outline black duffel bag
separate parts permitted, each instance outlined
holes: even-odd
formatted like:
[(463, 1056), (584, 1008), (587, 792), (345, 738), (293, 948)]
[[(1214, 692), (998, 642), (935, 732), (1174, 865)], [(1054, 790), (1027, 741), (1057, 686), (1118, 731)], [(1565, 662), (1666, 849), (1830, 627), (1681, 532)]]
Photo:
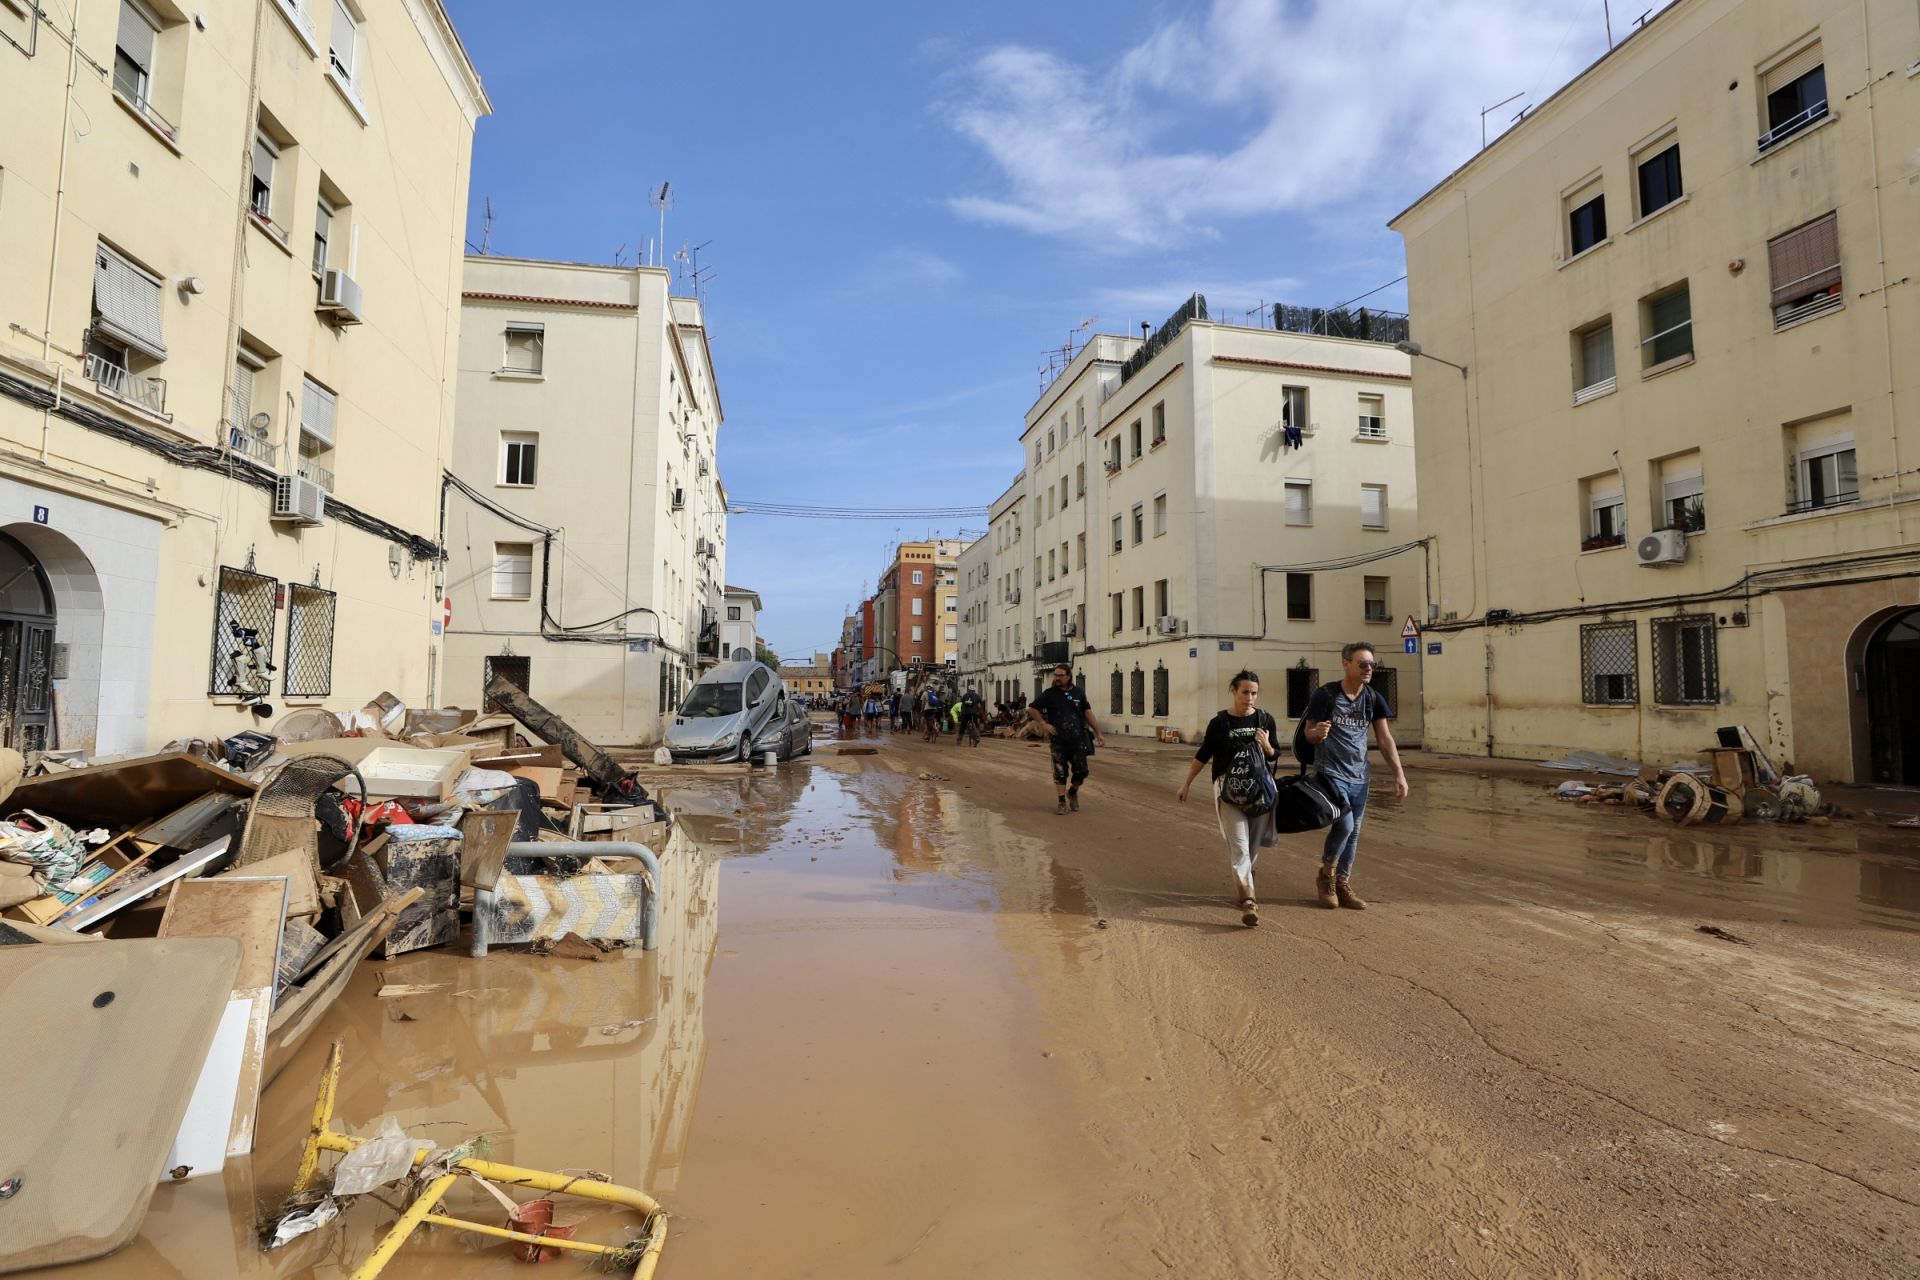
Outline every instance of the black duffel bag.
[(1278, 795), (1272, 812), (1276, 833), (1287, 834), (1323, 829), (1330, 826), (1347, 812), (1347, 806), (1341, 797), (1315, 773), (1303, 772), (1295, 775), (1275, 778)]

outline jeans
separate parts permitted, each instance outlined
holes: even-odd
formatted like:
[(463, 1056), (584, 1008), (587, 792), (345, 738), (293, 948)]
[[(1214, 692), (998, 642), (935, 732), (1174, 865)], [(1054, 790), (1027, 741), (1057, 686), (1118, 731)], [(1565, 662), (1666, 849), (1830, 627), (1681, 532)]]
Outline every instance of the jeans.
[(1337, 876), (1349, 876), (1355, 858), (1359, 833), (1363, 822), (1368, 793), (1367, 780), (1354, 781), (1322, 773), (1321, 780), (1348, 805), (1347, 812), (1329, 828), (1323, 851), (1323, 865), (1332, 865)]

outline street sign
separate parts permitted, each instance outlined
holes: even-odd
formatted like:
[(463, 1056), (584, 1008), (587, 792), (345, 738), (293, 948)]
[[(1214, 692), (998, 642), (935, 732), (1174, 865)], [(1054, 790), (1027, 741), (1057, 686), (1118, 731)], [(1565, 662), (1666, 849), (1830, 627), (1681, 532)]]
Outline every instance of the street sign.
[(47, 506), (34, 505), (33, 510), (33, 522), (40, 525), (48, 525), (50, 521), (50, 510)]
[(1442, 642), (1430, 642), (1427, 647), (1427, 654), (1430, 656), (1438, 656), (1442, 654)]
[(1413, 615), (1407, 615), (1401, 633), (1402, 639), (1417, 639), (1421, 633)]
[(1419, 641), (1417, 637), (1408, 637), (1403, 640), (1404, 653), (1408, 655), (1417, 655), (1419, 651)]

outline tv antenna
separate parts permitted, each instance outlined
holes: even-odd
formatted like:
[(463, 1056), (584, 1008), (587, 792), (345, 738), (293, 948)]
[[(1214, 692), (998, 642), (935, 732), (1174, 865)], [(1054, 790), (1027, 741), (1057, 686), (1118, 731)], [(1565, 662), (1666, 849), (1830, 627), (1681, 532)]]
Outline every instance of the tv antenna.
[[(673, 206), (673, 201), (670, 182), (663, 182), (656, 188), (650, 188), (649, 204), (658, 211), (660, 232), (659, 245), (659, 253), (664, 254), (664, 227), (667, 213)], [(661, 265), (657, 260), (653, 265)]]
[(713, 244), (711, 240), (690, 247), (684, 243), (674, 255), (675, 261), (681, 265), (680, 275), (683, 281), (690, 283), (693, 297), (697, 300), (701, 299), (705, 285), (718, 276), (712, 267), (702, 268), (699, 263), (699, 252)]
[(1488, 144), (1486, 125), (1487, 116), (1494, 111), (1499, 109), (1524, 96), (1524, 91), (1513, 94), (1508, 98), (1482, 109), (1480, 113), (1480, 118), (1482, 137), (1482, 151), (1486, 148)]
[(481, 242), (478, 251), (481, 256), (487, 256), (490, 252), (490, 238), (494, 217), (489, 196), (484, 200), (484, 210)]
[(1099, 316), (1089, 316), (1082, 319), (1068, 334), (1061, 347), (1045, 349), (1042, 353), (1044, 362), (1038, 369), (1043, 390), (1069, 366), (1086, 344), (1086, 333), (1098, 322)]

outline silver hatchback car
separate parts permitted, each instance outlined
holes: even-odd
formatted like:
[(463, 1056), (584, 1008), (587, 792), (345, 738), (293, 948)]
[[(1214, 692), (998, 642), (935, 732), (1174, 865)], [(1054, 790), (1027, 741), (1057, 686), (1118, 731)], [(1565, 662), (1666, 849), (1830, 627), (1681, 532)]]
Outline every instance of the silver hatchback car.
[[(724, 762), (748, 759), (756, 751), (775, 750), (782, 761), (810, 750), (810, 729), (776, 672), (756, 660), (721, 663), (702, 676), (688, 692), (665, 735), (664, 744), (676, 762)], [(808, 730), (803, 740), (795, 731), (796, 720)]]

